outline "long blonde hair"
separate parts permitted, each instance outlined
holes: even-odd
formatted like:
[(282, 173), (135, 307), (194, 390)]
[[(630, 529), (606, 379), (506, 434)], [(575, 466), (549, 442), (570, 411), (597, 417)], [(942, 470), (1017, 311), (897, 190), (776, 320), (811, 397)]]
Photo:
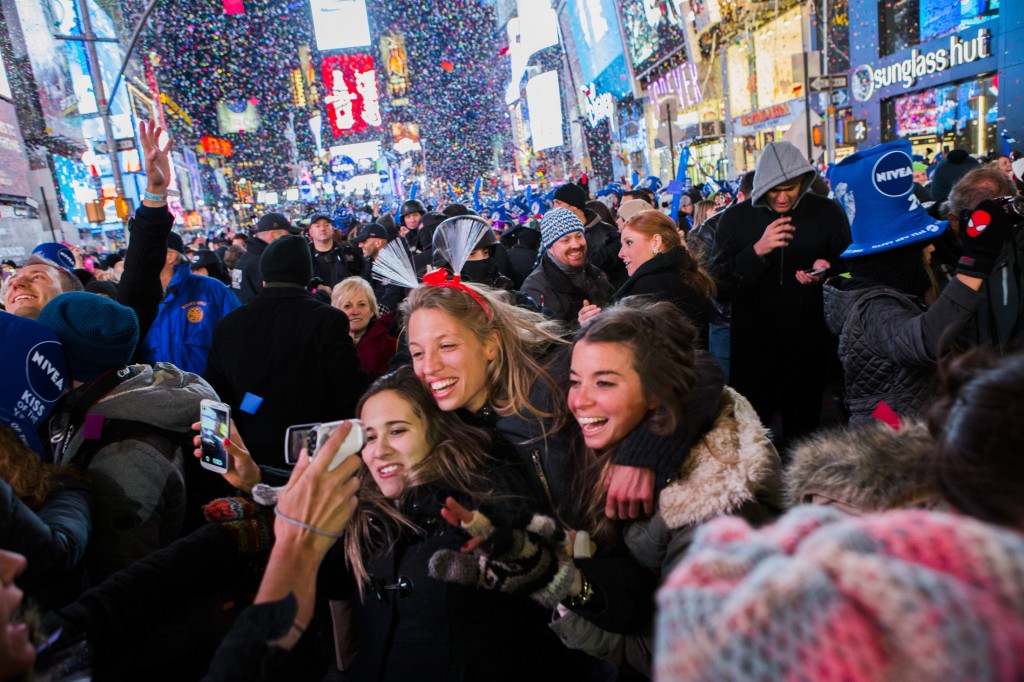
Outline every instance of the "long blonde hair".
[(548, 385), (554, 395), (558, 395), (560, 387), (538, 358), (549, 347), (568, 344), (563, 337), (564, 328), (561, 323), (549, 319), (539, 313), (514, 305), (506, 292), (477, 284), (465, 284), (486, 304), (486, 309), (466, 292), (455, 288), (426, 285), (413, 289), (400, 308), (406, 328), (413, 313), (421, 309), (439, 310), (467, 328), (483, 343), (496, 334), (498, 341), (498, 357), (487, 367), (488, 403), (501, 416), (517, 415), (523, 417), (529, 413), (536, 417), (545, 418), (552, 416), (532, 403), (530, 396), (531, 390), (538, 379)]

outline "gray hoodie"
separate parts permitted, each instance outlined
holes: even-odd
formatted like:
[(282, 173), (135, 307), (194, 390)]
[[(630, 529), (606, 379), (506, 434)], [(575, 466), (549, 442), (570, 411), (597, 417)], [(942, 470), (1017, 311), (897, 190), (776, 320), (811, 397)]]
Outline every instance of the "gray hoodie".
[[(153, 551), (167, 545), (179, 536), (185, 512), (186, 500), (183, 457), (193, 454), (176, 452), (173, 462), (147, 443), (129, 438), (107, 445), (95, 453), (86, 470), (94, 495), (93, 533), (87, 556), (91, 581), (97, 581)], [(94, 405), (88, 414), (112, 419), (143, 422), (165, 430), (186, 433), (199, 418), (199, 402), (205, 398), (217, 400), (216, 392), (201, 378), (167, 363), (157, 363), (153, 366), (136, 365), (139, 374), (118, 386)], [(81, 432), (74, 436), (60, 464), (73, 463), (84, 441)]]
[(763, 196), (774, 187), (797, 178), (801, 178), (800, 199), (807, 192), (818, 172), (809, 164), (797, 147), (787, 141), (769, 142), (760, 157), (755, 174), (751, 199), (753, 206), (767, 206)]

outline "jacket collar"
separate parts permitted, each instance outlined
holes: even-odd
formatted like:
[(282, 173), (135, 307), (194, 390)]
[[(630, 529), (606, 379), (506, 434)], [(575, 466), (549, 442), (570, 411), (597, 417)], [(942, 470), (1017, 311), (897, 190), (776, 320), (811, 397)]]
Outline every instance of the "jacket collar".
[(727, 386), (718, 404), (718, 411), (713, 425), (690, 450), (676, 479), (661, 492), (658, 503), (660, 513), (671, 530), (703, 522), (715, 516), (733, 511), (767, 493), (779, 491), (781, 465), (779, 456), (767, 436), (767, 432), (748, 400)]

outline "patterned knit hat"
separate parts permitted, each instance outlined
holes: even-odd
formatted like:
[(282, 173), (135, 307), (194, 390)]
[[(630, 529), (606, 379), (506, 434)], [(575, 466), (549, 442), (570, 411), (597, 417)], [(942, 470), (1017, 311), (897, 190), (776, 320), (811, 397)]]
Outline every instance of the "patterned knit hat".
[(826, 507), (809, 506), (796, 508), (772, 526), (755, 531), (738, 517), (721, 518), (701, 527), (686, 557), (659, 591), (655, 667), (659, 680), (911, 680), (1021, 680), (1024, 672), (1024, 536), (968, 518), (927, 511), (896, 511), (853, 519)]
[(541, 231), (544, 248), (547, 249), (564, 236), (576, 231), (583, 232), (584, 226), (577, 216), (568, 209), (564, 208), (555, 208), (545, 213), (541, 220)]

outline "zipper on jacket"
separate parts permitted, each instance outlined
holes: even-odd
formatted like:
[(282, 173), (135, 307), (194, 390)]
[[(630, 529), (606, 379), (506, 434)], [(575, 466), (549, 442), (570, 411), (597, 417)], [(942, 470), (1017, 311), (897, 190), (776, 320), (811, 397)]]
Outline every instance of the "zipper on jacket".
[(554, 501), (547, 478), (540, 461), (540, 454), (538, 449), (531, 452), (531, 459), (532, 459), (542, 486), (551, 508), (551, 512), (557, 512), (557, 508)]

